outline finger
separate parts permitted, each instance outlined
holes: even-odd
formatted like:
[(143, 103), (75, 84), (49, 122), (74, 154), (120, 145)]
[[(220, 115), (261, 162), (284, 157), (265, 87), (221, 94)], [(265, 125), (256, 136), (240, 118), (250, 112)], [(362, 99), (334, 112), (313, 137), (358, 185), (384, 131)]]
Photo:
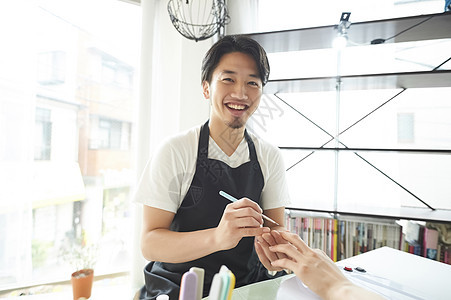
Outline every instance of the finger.
[(254, 208), (246, 206), (242, 207), (231, 206), (227, 208), (226, 209), (226, 213), (231, 214), (235, 217), (246, 217), (250, 216), (257, 220), (258, 222), (263, 223), (263, 219), (260, 212), (256, 211)]
[(270, 261), (273, 261), (279, 259), (279, 258), (276, 253), (269, 250), (269, 247), (272, 246), (276, 245), (275, 241), (270, 233), (265, 233), (267, 234), (261, 234), (263, 235), (259, 238), (262, 240), (261, 244), (264, 245), (264, 249), (267, 257), (268, 257)]
[(265, 239), (266, 242), (271, 246), (273, 246), (277, 244), (271, 232), (270, 234), (266, 234), (262, 235), (262, 238)]
[(254, 241), (254, 246), (257, 254), (262, 264), (268, 269), (272, 267), (271, 262), (267, 257), (260, 243), (258, 242), (257, 237), (256, 237)]
[(271, 236), (272, 235), (274, 239), (276, 244), (285, 244), (289, 242), (283, 238), (279, 232), (279, 231), (276, 230), (272, 230), (271, 232)]
[(266, 227), (260, 227), (256, 228), (239, 228), (240, 236), (245, 237), (257, 237), (262, 235), (262, 234), (270, 232), (270, 228)]
[(240, 228), (260, 228), (262, 224), (252, 217), (240, 217), (242, 218), (237, 218), (234, 220), (233, 221), (233, 227)]
[[(265, 234), (261, 236), (265, 239), (269, 246), (273, 246), (278, 244), (275, 238), (274, 239), (275, 232), (274, 235), (272, 230), (271, 234)], [(285, 258), (287, 256), (283, 253), (277, 252), (273, 252), (268, 249), (269, 254), (267, 254), (269, 258), (270, 256), (271, 261), (273, 261), (281, 258)], [(284, 243), (289, 243), (286, 241), (284, 241)], [(283, 241), (283, 240), (281, 237), (280, 239)]]
[(278, 257), (274, 257), (274, 253), (271, 252), (268, 248), (269, 246), (265, 240), (260, 236), (256, 237), (255, 238), (256, 247), (258, 247), (260, 260), (263, 264), (268, 270), (276, 271), (280, 271), (283, 269), (273, 267), (271, 263), (273, 259), (274, 261)]
[(239, 200), (233, 203), (232, 202), (233, 207), (237, 209), (238, 208), (249, 207), (256, 211), (256, 212), (260, 214), (264, 212), (263, 211), (259, 205), (255, 202), (247, 198), (243, 198)]
[(296, 234), (288, 232), (280, 232), (282, 238), (283, 238), (295, 246), (301, 252), (308, 251), (308, 249), (310, 249), (308, 245)]
[(297, 266), (297, 262), (294, 261), (288, 258), (283, 258), (275, 261), (272, 261), (271, 263), (273, 267), (287, 270), (287, 269), (294, 272)]
[[(275, 230), (272, 230), (271, 233), (272, 239), (274, 242), (275, 243), (270, 245), (284, 244), (288, 244), (289, 242), (282, 238), (279, 232)], [(286, 254), (278, 252), (275, 252), (276, 255), (278, 259), (285, 258), (287, 257)]]
[(292, 260), (297, 261), (302, 261), (302, 254), (294, 245), (290, 244), (280, 244), (273, 246), (269, 247), (270, 251), (282, 253)]
[(259, 214), (252, 209), (247, 207), (248, 208), (233, 209), (235, 208), (227, 208), (224, 213), (224, 217), (226, 221), (232, 222), (239, 227), (257, 227), (263, 224), (263, 220), (260, 213)]

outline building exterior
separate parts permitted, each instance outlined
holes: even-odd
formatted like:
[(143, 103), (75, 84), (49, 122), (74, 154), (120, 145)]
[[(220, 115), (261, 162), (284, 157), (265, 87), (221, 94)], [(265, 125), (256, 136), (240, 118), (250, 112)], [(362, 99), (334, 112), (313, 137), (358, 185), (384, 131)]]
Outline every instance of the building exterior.
[[(129, 195), (133, 178), (133, 154), (132, 139), (136, 76), (135, 68), (99, 42), (93, 35), (65, 21), (46, 14), (40, 14), (41, 26), (27, 35), (38, 34), (40, 42), (20, 55), (0, 70), (0, 93), (2, 97), (0, 109), (1, 123), (0, 178), (7, 187), (1, 189), (0, 214), (1, 233), (0, 250), (0, 287), (5, 288), (35, 283), (66, 279), (72, 266), (59, 255), (70, 243), (83, 239), (87, 242), (96, 242), (99, 246), (96, 265), (100, 273), (123, 271), (127, 260), (127, 240), (130, 235), (125, 233), (129, 225)], [(21, 72), (27, 76), (17, 76), (11, 80), (11, 75)], [(18, 228), (15, 233), (6, 228)]]

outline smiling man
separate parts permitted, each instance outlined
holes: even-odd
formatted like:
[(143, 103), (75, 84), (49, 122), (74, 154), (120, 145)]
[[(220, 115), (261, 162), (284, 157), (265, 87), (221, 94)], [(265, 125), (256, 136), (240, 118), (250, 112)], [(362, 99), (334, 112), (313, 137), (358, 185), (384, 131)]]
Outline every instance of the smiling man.
[[(259, 76), (256, 63), (251, 55), (240, 52), (231, 52), (222, 56), (220, 61), (212, 74), (204, 75), (209, 77), (202, 81), (204, 97), (211, 100), (210, 131), (210, 135), (220, 148), (229, 156), (234, 152), (237, 146), (244, 136), (244, 129), (247, 121), (259, 105), (262, 94), (263, 81)], [(229, 136), (235, 137), (232, 141)]]
[[(257, 256), (253, 244), (272, 229), (284, 230), (283, 226), (277, 226), (262, 219), (262, 213), (280, 224), (284, 224), (284, 209), (289, 200), (283, 163), (279, 149), (247, 132), (245, 125), (260, 103), (263, 88), (269, 76), (269, 66), (265, 50), (254, 40), (241, 36), (226, 36), (213, 45), (204, 58), (202, 65), (202, 81), (203, 95), (211, 104), (210, 118), (206, 123), (166, 140), (158, 149), (148, 164), (141, 179), (135, 200), (143, 204), (143, 227), (141, 247), (144, 257), (150, 261), (144, 271), (146, 284), (142, 289), (140, 299), (154, 299), (161, 294), (168, 294), (171, 299), (177, 299), (182, 275), (192, 267), (199, 267), (205, 270), (203, 297), (207, 296), (215, 273), (219, 271), (221, 265), (225, 265), (236, 275), (236, 287), (272, 278), (267, 272), (281, 270), (271, 266), (271, 261), (281, 258), (281, 254), (264, 252)], [(218, 194), (222, 190), (241, 200), (232, 203)], [(267, 241), (270, 245), (275, 241)]]

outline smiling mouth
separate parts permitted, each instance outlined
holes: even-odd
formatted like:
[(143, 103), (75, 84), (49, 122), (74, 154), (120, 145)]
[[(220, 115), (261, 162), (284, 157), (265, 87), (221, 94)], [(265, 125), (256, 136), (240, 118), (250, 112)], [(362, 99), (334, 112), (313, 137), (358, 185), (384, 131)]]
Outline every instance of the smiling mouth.
[(247, 105), (241, 104), (231, 103), (227, 103), (226, 106), (230, 109), (241, 111), (245, 110), (249, 107)]

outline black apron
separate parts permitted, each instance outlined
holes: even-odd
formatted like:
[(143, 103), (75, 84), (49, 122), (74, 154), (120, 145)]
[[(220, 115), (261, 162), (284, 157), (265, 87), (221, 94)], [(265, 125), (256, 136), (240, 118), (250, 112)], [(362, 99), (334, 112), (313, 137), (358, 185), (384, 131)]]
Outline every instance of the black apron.
[[(221, 189), (239, 199), (246, 196), (259, 204), (264, 181), (260, 166), (258, 162), (254, 144), (246, 130), (244, 134), (249, 150), (250, 160), (236, 168), (232, 168), (223, 162), (208, 158), (209, 130), (208, 121), (201, 127), (198, 148), (196, 170), (191, 185), (180, 207), (174, 217), (170, 229), (179, 232), (187, 232), (217, 227), (220, 221), (226, 206), (231, 202), (218, 194)], [(226, 265), (236, 276), (236, 287), (268, 279), (273, 277), (268, 275), (265, 268), (260, 262), (254, 248), (254, 237), (244, 237), (234, 249), (217, 252), (195, 260), (183, 263), (173, 263), (151, 262), (144, 268), (145, 278), (145, 286), (141, 291), (140, 299), (147, 300), (154, 299), (161, 294), (168, 294), (171, 300), (178, 299), (181, 279), (182, 275), (192, 267), (199, 267), (205, 270), (203, 297), (208, 296), (214, 274), (218, 272), (222, 265)]]

